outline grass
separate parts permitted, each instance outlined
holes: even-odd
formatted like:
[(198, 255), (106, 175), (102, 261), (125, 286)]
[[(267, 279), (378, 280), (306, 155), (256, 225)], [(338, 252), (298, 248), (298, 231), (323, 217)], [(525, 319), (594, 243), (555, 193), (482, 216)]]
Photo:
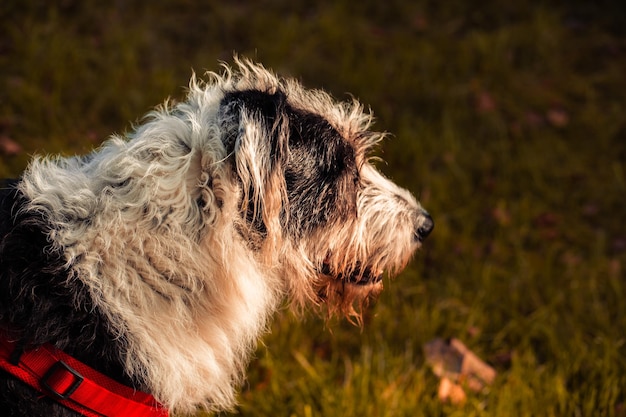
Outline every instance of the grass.
[[(113, 132), (120, 132), (167, 96), (180, 97), (192, 70), (218, 70), (217, 60), (229, 60), (235, 50), (283, 73), (300, 77), (307, 86), (326, 88), (340, 99), (352, 92), (376, 112), (378, 128), (395, 134), (379, 151), (386, 162), (379, 167), (397, 182), (412, 190), (435, 217), (436, 229), (410, 267), (391, 283), (367, 316), (362, 330), (339, 320), (326, 323), (312, 314), (297, 320), (287, 311), (280, 311), (253, 362), (235, 416), (626, 416), (626, 282), (626, 77), (625, 8), (616, 1), (539, 4), (524, 0), (510, 5), (488, 0), (478, 7), (456, 0), (450, 2), (350, 1), (293, 5), (289, 2), (204, 2), (155, 0), (151, 2), (52, 1), (43, 6), (9, 0), (0, 4), (0, 176), (18, 176), (32, 153), (85, 153)], [(437, 400), (437, 380), (425, 363), (421, 345), (435, 337), (457, 337), (496, 368), (499, 376), (487, 392), (472, 394), (461, 407)]]

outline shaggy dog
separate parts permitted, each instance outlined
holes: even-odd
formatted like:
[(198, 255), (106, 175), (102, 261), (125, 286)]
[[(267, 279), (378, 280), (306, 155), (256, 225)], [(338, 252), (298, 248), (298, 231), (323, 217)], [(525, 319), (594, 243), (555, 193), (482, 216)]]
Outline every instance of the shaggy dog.
[[(192, 78), (186, 100), (177, 104), (167, 103), (150, 113), (141, 125), (125, 137), (112, 137), (96, 151), (84, 157), (34, 159), (20, 180), (4, 182), (0, 195), (0, 331), (15, 348), (12, 358), (48, 345), (127, 386), (148, 393), (173, 412), (190, 413), (200, 407), (213, 411), (231, 408), (258, 337), (267, 329), (270, 316), (286, 297), (296, 308), (324, 304), (329, 312), (357, 317), (367, 300), (381, 292), (383, 271), (393, 275), (402, 269), (434, 225), (430, 217), (410, 193), (385, 178), (372, 166), (369, 154), (384, 135), (368, 130), (373, 118), (355, 101), (337, 103), (322, 91), (304, 89), (296, 80), (280, 78), (261, 66), (237, 58), (237, 69), (210, 75), (207, 82)], [(73, 416), (77, 413), (21, 382), (5, 372), (0, 372), (0, 408), (5, 415), (44, 416)]]

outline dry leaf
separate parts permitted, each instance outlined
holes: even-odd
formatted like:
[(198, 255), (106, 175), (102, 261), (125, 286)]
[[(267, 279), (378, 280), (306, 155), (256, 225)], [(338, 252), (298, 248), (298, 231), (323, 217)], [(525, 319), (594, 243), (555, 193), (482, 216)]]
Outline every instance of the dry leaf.
[(561, 128), (567, 126), (569, 123), (569, 114), (565, 110), (558, 108), (555, 108), (548, 110), (546, 116), (548, 121), (555, 127)]
[(0, 152), (10, 156), (16, 155), (22, 152), (22, 147), (16, 142), (8, 137), (9, 136), (0, 136)]
[(424, 349), (426, 360), (435, 374), (441, 378), (439, 389), (439, 397), (443, 402), (448, 400), (455, 404), (462, 403), (465, 399), (464, 387), (476, 392), (483, 390), (486, 386), (492, 384), (496, 376), (496, 371), (465, 346), (459, 339), (452, 339), (448, 341), (438, 338), (425, 344)]
[(467, 397), (463, 389), (460, 385), (452, 382), (449, 378), (445, 377), (441, 379), (438, 391), (438, 396), (440, 400), (444, 402), (449, 400), (453, 404), (458, 405), (463, 403), (466, 401)]

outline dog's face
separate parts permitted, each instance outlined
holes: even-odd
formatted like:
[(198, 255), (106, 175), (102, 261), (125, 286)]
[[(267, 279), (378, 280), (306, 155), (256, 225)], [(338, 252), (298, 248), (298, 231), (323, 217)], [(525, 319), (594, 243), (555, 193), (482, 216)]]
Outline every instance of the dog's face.
[[(369, 153), (383, 135), (368, 130), (372, 117), (363, 113), (357, 103), (335, 105), (330, 114), (300, 97), (293, 99), (280, 89), (268, 92), (251, 89), (226, 93), (221, 103), (221, 122), (225, 129), (224, 143), (233, 159), (243, 190), (241, 209), (243, 224), (242, 233), (255, 249), (261, 251), (268, 240), (272, 242), (266, 250), (280, 252), (278, 241), (289, 244), (289, 256), (293, 256), (293, 248), (304, 256), (312, 273), (308, 279), (317, 301), (326, 301), (330, 311), (358, 317), (360, 308), (368, 299), (381, 292), (383, 273), (399, 273), (433, 227), (433, 220), (408, 191), (399, 187), (379, 173), (371, 163)], [(294, 286), (291, 276), (289, 286)], [(303, 292), (298, 288), (296, 296)]]

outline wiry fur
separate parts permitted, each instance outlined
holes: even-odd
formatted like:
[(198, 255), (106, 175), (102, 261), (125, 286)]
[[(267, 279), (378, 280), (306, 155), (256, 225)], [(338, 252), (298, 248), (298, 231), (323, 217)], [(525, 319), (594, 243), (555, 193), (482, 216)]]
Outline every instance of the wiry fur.
[[(379, 174), (368, 161), (368, 152), (383, 136), (369, 131), (372, 119), (357, 102), (337, 103), (325, 92), (306, 90), (296, 81), (282, 79), (258, 65), (237, 60), (238, 71), (211, 75), (207, 83), (192, 78), (186, 101), (157, 108), (129, 137), (114, 137), (87, 157), (34, 159), (14, 191), (4, 191), (7, 203), (0, 205), (11, 218), (0, 229), (0, 290), (12, 295), (0, 299), (0, 322), (3, 328), (32, 345), (49, 341), (71, 352), (81, 344), (79, 356), (137, 388), (146, 390), (176, 412), (191, 412), (198, 406), (218, 411), (232, 406), (249, 357), (278, 303), (287, 295), (299, 307), (326, 301), (329, 310), (358, 317), (359, 306), (383, 288), (379, 278), (383, 271), (399, 272), (433, 224), (412, 196)], [(54, 331), (43, 332), (28, 318), (44, 302), (20, 291), (47, 286), (42, 293), (55, 293), (37, 320), (56, 317)], [(19, 260), (13, 247), (26, 232), (37, 236), (30, 251)], [(11, 312), (11, 301), (23, 303), (23, 313)], [(39, 258), (38, 271), (26, 266)], [(54, 278), (38, 283), (47, 274)]]

